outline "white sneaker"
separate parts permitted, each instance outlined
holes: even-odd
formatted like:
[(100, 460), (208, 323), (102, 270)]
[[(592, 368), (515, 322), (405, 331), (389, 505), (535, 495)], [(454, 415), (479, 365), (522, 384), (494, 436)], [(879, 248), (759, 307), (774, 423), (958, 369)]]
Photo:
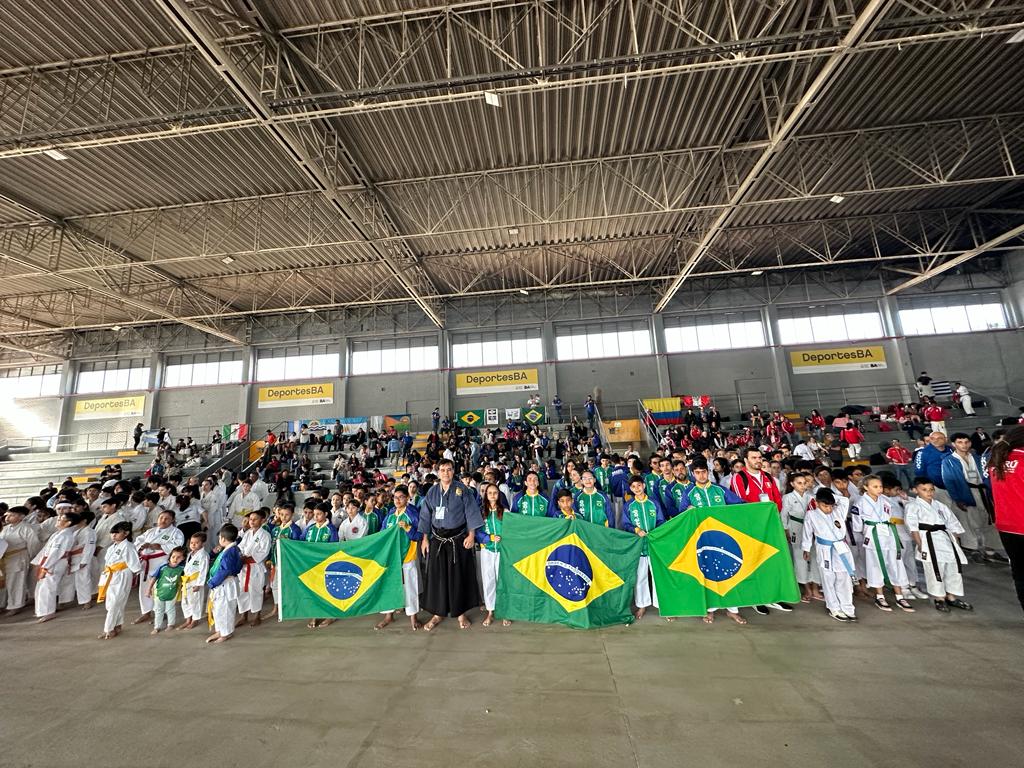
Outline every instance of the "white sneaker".
[(850, 621), (850, 617), (843, 612), (839, 611), (840, 612), (830, 612), (829, 615), (834, 619), (840, 622), (846, 623)]
[(906, 596), (913, 598), (927, 600), (925, 599), (930, 599), (928, 595), (920, 590), (915, 586), (910, 586), (910, 594)]

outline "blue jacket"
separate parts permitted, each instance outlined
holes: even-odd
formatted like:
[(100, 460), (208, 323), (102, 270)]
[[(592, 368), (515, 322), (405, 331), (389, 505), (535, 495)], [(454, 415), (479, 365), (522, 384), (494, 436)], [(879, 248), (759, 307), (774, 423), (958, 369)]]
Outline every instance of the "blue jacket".
[(230, 576), (237, 576), (240, 572), (242, 568), (242, 561), (239, 549), (237, 545), (233, 545), (222, 552), (219, 562), (215, 558), (218, 568), (209, 574), (207, 585), (212, 588), (216, 588), (222, 584), (224, 580)]
[(946, 457), (952, 455), (953, 451), (948, 445), (944, 450), (940, 451), (930, 444), (915, 453), (914, 460), (915, 475), (925, 477), (933, 482), (937, 488), (946, 488), (943, 480), (942, 463)]
[[(953, 451), (952, 452), (943, 459), (941, 466), (941, 475), (947, 491), (954, 502), (971, 506), (976, 503), (965, 478), (963, 464)], [(982, 480), (982, 495), (985, 496), (990, 490), (989, 480), (983, 471), (980, 458), (972, 450), (971, 457)]]

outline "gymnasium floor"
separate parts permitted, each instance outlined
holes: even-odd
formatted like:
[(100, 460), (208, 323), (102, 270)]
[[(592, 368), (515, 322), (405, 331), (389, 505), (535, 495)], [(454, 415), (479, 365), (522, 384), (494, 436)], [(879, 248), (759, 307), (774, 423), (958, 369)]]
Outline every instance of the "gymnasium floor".
[(373, 617), (354, 619), (311, 633), (301, 622), (239, 630), (233, 642), (205, 647), (201, 630), (150, 637), (146, 628), (130, 626), (120, 640), (99, 642), (103, 609), (62, 611), (54, 622), (36, 626), (28, 614), (0, 621), (3, 672), (0, 676), (0, 764), (6, 768), (64, 766), (303, 766), (532, 766), (898, 766), (1023, 765), (1024, 761), (1024, 619), (1014, 599), (1007, 567), (972, 566), (967, 587), (977, 613), (940, 615), (926, 603), (916, 615), (886, 615), (861, 602), (858, 626), (837, 625), (817, 605), (761, 618), (748, 611), (750, 625), (740, 628), (723, 616), (710, 628), (692, 619), (669, 624), (652, 615), (636, 626), (586, 632), (527, 624), (458, 630), (454, 621), (444, 622), (433, 635), (412, 634), (400, 620), (385, 632), (372, 632)]

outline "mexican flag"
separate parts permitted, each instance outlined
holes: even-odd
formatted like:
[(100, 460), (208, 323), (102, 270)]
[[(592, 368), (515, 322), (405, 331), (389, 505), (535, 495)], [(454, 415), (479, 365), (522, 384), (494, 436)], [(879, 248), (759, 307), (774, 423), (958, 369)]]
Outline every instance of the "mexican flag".
[(546, 623), (558, 623), (577, 628), (587, 628), (632, 623), (631, 607), (642, 541), (637, 536), (584, 521), (525, 516), (508, 511), (502, 520), (502, 536), (499, 544), (500, 560), (495, 613), (501, 618)]
[(322, 618), (342, 618), (404, 608), (402, 562), (409, 542), (404, 532), (396, 526), (385, 531), (352, 541), (340, 543), (315, 543), (279, 538), (277, 555), (280, 603), (279, 620)]
[(702, 616), (710, 608), (742, 607), (783, 601), (798, 602), (801, 596), (795, 579), (789, 545), (775, 503), (768, 502), (706, 507), (692, 507), (651, 532), (648, 537), (651, 565), (662, 616)]

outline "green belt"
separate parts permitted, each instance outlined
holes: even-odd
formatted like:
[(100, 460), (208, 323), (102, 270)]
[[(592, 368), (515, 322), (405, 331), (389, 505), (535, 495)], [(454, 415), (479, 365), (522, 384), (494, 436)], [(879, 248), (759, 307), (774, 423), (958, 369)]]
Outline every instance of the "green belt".
[[(888, 526), (896, 543), (897, 555), (900, 556), (902, 549), (902, 545), (898, 535), (898, 531), (895, 525), (888, 521), (875, 521), (863, 520), (864, 524), (872, 527), (883, 526)], [(872, 537), (880, 567), (882, 571), (884, 582), (886, 586), (892, 586), (883, 555), (877, 533)]]

